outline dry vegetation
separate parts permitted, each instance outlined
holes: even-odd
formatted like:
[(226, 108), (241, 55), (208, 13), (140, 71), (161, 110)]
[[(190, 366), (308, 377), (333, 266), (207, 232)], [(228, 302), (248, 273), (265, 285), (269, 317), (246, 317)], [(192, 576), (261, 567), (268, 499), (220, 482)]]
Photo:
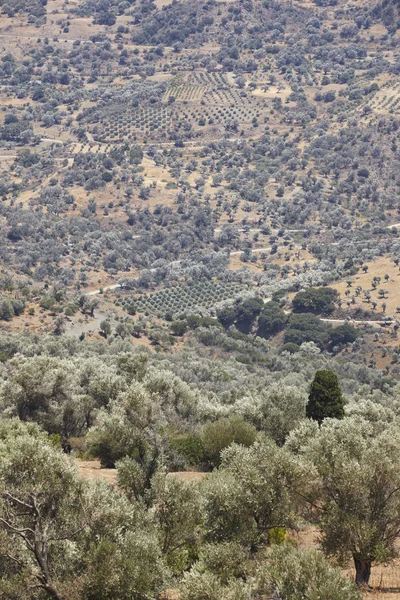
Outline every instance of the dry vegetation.
[[(79, 347), (100, 362), (78, 374), (62, 398), (76, 385), (77, 406), (93, 394), (93, 415), (76, 418), (79, 440), (95, 425), (98, 411), (109, 412), (124, 370), (117, 360), (130, 351), (155, 361), (155, 369), (180, 380), (152, 391), (151, 402), (169, 405), (157, 433), (166, 427), (180, 439), (196, 437), (206, 423), (247, 410), (267, 395), (267, 417), (249, 412), (254, 427), (270, 436), (273, 422), (289, 420), (287, 431), (273, 438), (280, 445), (305, 416), (281, 415), (294, 397), (301, 404), (315, 370), (327, 367), (339, 372), (350, 408), (373, 422), (375, 411), (397, 424), (397, 379), (400, 373), (400, 266), (399, 217), (400, 100), (399, 7), (393, 0), (335, 1), (145, 0), (134, 1), (58, 0), (43, 4), (25, 0), (0, 1), (0, 339), (0, 377), (12, 377), (18, 353), (41, 357), (37, 340), (49, 339), (45, 357), (74, 358), (77, 370)], [(400, 561), (374, 568), (368, 599), (400, 600)], [(297, 317), (292, 303), (299, 291), (328, 286), (339, 293), (329, 310), (301, 310), (299, 330), (291, 325)], [(77, 460), (79, 473), (89, 481), (101, 479), (116, 485), (116, 469), (101, 469), (98, 460)], [(167, 469), (181, 481), (196, 482), (205, 477), (200, 459), (189, 467), (177, 450), (177, 463)], [(302, 548), (317, 547), (316, 530), (309, 527), (293, 536)], [(101, 369), (105, 382), (118, 381), (99, 399), (95, 394), (103, 384), (83, 386)], [(59, 410), (55, 429), (69, 425), (67, 410)], [(348, 337), (335, 343), (335, 331), (349, 322)], [(270, 307), (279, 323), (262, 328)], [(282, 388), (282, 402), (268, 396), (276, 384)], [(179, 393), (190, 395), (189, 409), (182, 410)], [(371, 413), (359, 399), (375, 403)], [(40, 336), (25, 343), (24, 332)], [(138, 376), (138, 386), (149, 384)], [(167, 598), (179, 598), (174, 590)]]

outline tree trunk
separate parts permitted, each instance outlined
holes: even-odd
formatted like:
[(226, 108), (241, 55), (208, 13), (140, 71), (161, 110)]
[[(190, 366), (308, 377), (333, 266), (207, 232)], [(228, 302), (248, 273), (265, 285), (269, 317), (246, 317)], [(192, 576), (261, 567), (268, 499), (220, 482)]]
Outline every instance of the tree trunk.
[(357, 558), (353, 556), (356, 572), (356, 582), (357, 586), (368, 585), (371, 573), (371, 561)]
[(49, 595), (49, 596), (55, 600), (64, 600), (64, 596), (61, 596), (58, 592), (51, 584), (47, 583), (45, 584), (43, 584), (42, 587)]

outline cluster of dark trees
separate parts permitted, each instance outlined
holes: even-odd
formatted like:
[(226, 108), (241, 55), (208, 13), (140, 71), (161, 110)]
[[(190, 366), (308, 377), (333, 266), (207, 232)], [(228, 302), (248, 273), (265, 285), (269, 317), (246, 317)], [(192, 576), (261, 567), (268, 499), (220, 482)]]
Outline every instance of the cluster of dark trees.
[(292, 302), (292, 315), (284, 311), (278, 301), (269, 301), (265, 303), (261, 298), (251, 298), (226, 307), (218, 311), (217, 316), (220, 323), (227, 329), (234, 324), (241, 333), (248, 333), (252, 331), (261, 337), (268, 338), (284, 330), (283, 349), (292, 352), (298, 351), (301, 345), (306, 342), (312, 342), (321, 349), (341, 347), (354, 342), (360, 335), (360, 331), (348, 324), (332, 327), (316, 315), (330, 314), (334, 309), (338, 294), (333, 288), (325, 287), (320, 287), (297, 293)]
[(0, 8), (4, 14), (5, 14), (10, 18), (14, 17), (20, 11), (28, 15), (29, 21), (39, 23), (45, 22), (47, 0), (1, 0), (0, 4)]

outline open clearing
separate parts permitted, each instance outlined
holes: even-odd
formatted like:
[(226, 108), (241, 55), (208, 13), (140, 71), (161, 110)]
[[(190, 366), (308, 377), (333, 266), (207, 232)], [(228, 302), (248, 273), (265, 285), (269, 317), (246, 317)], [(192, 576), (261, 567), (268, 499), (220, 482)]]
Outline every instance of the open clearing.
[[(111, 484), (116, 484), (117, 478), (117, 470), (113, 469), (101, 468), (100, 462), (97, 460), (88, 460), (74, 459), (78, 467), (78, 471), (81, 476), (90, 481), (93, 481), (101, 479)], [(177, 478), (188, 483), (194, 483), (202, 480), (207, 474), (203, 472), (191, 471), (183, 471), (181, 472), (173, 472), (168, 474), (168, 476)]]

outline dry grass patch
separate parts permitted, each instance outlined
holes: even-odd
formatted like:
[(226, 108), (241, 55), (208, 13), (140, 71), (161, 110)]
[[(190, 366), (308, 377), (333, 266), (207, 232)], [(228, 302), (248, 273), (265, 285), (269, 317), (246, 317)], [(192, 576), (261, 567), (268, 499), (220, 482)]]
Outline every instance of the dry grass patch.
[[(375, 311), (378, 317), (382, 315), (382, 304), (386, 302), (386, 315), (396, 316), (396, 309), (400, 304), (400, 273), (399, 269), (390, 257), (382, 257), (371, 263), (368, 263), (368, 270), (366, 274), (360, 270), (357, 275), (347, 278), (353, 282), (349, 288), (345, 280), (329, 285), (339, 292), (344, 306), (347, 300), (345, 293), (346, 289), (350, 291), (349, 299), (355, 294), (357, 286), (362, 286), (363, 290), (359, 297), (355, 297), (355, 304), (350, 307), (353, 309), (359, 307), (373, 311), (372, 302), (376, 300), (377, 304)], [(378, 284), (376, 290), (373, 289), (371, 283), (375, 276), (381, 277), (381, 281)], [(371, 302), (367, 302), (363, 293), (365, 289), (371, 291)], [(380, 299), (378, 293), (381, 288), (388, 291), (387, 297)], [(384, 280), (385, 273), (390, 275), (388, 282)]]
[(100, 461), (96, 460), (88, 461), (87, 460), (75, 459), (78, 469), (79, 474), (84, 478), (90, 481), (95, 481), (101, 479), (111, 484), (116, 484), (117, 477), (117, 473), (116, 469), (105, 469), (101, 468)]
[[(117, 478), (117, 469), (107, 469), (101, 467), (100, 461), (96, 460), (87, 460), (75, 459), (78, 469), (79, 474), (86, 479), (90, 481), (95, 481), (99, 479), (102, 479), (112, 484), (116, 484)], [(202, 480), (207, 474), (203, 472), (187, 471), (189, 472), (175, 472), (167, 474), (170, 477), (175, 477), (185, 482), (194, 483)]]
[(180, 472), (172, 472), (167, 475), (170, 477), (174, 477), (188, 483), (195, 483), (201, 481), (206, 477), (207, 473), (203, 472), (191, 471), (184, 471)]

